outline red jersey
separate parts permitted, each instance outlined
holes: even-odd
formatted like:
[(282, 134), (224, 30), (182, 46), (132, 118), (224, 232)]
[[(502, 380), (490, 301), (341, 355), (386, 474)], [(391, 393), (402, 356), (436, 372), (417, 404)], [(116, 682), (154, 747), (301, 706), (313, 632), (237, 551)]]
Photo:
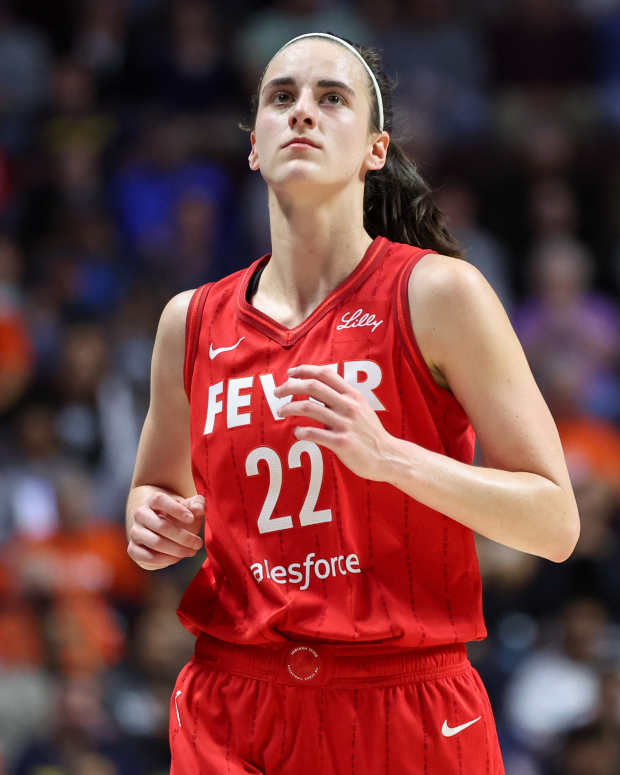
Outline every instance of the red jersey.
[(486, 634), (482, 613), (480, 577), (472, 530), (420, 503), (390, 484), (362, 479), (350, 471), (330, 450), (294, 436), (293, 426), (315, 422), (301, 417), (279, 419), (276, 410), (292, 397), (276, 398), (272, 391), (287, 378), (287, 369), (298, 364), (328, 364), (363, 394), (390, 434), (470, 464), (473, 460), (475, 437), (469, 420), (455, 397), (435, 383), (414, 339), (406, 286), (413, 266), (427, 251), (377, 237), (353, 272), (299, 325), (289, 330), (247, 302), (247, 290), (254, 273), (269, 261), (268, 254), (245, 269), (199, 289), (192, 296), (187, 317), (185, 384), (191, 407), (191, 458), (196, 490), (206, 498), (205, 546), (208, 557), (184, 594), (178, 613), (188, 630), (239, 643), (266, 644), (298, 639), (365, 645), (385, 651), (483, 639)]

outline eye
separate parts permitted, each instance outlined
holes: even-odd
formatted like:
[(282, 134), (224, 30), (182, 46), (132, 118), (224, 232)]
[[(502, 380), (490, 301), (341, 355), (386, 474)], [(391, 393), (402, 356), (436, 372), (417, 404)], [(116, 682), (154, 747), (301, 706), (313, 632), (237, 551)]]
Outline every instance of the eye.
[(345, 104), (344, 98), (338, 93), (330, 93), (325, 95), (324, 99), (330, 104), (334, 105), (341, 104)]
[(282, 91), (276, 91), (272, 96), (272, 101), (277, 104), (285, 104), (289, 100), (291, 96), (288, 92)]

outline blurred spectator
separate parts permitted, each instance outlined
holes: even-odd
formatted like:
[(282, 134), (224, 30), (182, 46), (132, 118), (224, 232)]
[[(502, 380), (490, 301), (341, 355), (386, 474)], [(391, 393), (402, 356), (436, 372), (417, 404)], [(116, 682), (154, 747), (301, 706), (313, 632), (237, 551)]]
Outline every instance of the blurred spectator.
[(14, 769), (15, 775), (31, 775), (48, 770), (59, 775), (129, 775), (140, 771), (140, 763), (129, 746), (120, 742), (108, 710), (105, 706), (105, 691), (103, 676), (90, 675), (65, 678), (60, 682), (58, 694), (48, 723), (22, 751)]
[(140, 600), (148, 577), (125, 557), (125, 538), (123, 528), (99, 517), (94, 513), (92, 485), (86, 474), (68, 470), (59, 474), (55, 482), (56, 525), (46, 533), (16, 529), (13, 542), (3, 544), (2, 564), (11, 568), (11, 574), (7, 576), (7, 585), (25, 595), (51, 597), (60, 596), (64, 597), (105, 594), (118, 604)]
[(10, 408), (22, 395), (33, 372), (33, 348), (27, 326), (20, 284), (23, 267), (21, 255), (17, 244), (6, 235), (0, 235), (0, 415)]
[(569, 3), (558, 0), (517, 0), (508, 12), (502, 13), (490, 31), (490, 48), (492, 59), (492, 71), (496, 88), (503, 89), (518, 87), (539, 88), (573, 88), (590, 82), (593, 76), (593, 42), (589, 26), (574, 10)]
[(620, 770), (620, 737), (608, 733), (600, 723), (594, 723), (584, 726), (575, 728), (567, 735), (559, 758), (560, 762), (559, 768), (553, 772), (559, 775), (616, 775)]
[[(176, 254), (178, 229), (191, 241), (198, 236), (206, 252), (202, 273), (195, 271), (197, 267), (190, 267), (189, 273), (203, 282), (238, 268), (237, 239), (235, 235), (236, 214), (232, 212), (231, 181), (223, 170), (213, 164), (194, 157), (192, 127), (184, 119), (160, 119), (147, 127), (137, 158), (116, 175), (112, 191), (121, 229), (129, 248), (141, 257), (143, 268), (151, 275), (161, 273), (160, 279), (176, 288), (178, 258)], [(190, 224), (191, 218), (177, 219), (183, 212), (183, 203), (193, 202), (195, 216), (199, 209), (202, 214)]]
[(180, 290), (195, 287), (203, 283), (205, 279), (214, 280), (218, 277), (218, 268), (213, 266), (215, 242), (217, 205), (215, 201), (199, 196), (188, 194), (177, 203), (174, 222), (175, 236), (169, 250), (175, 250), (176, 265), (173, 278), (171, 278), (170, 287)]
[[(46, 728), (50, 722), (55, 699), (56, 683), (55, 678), (51, 673), (41, 670), (39, 666), (33, 667), (23, 663), (12, 662), (6, 665), (0, 662), (0, 684), (2, 688), (0, 692), (0, 764), (5, 757), (11, 768), (6, 770), (12, 774), (20, 749)], [(10, 634), (10, 630), (3, 629), (0, 635), (5, 636)]]
[(0, 143), (14, 152), (23, 150), (30, 135), (31, 122), (47, 96), (49, 77), (49, 51), (45, 38), (36, 30), (19, 22), (12, 11), (10, 0), (4, 0), (0, 5)]
[(530, 279), (533, 295), (520, 306), (515, 315), (515, 327), (544, 394), (551, 379), (556, 379), (553, 369), (565, 363), (579, 383), (578, 404), (582, 412), (590, 412), (603, 418), (617, 419), (620, 402), (620, 385), (616, 372), (620, 351), (620, 310), (613, 300), (590, 290), (593, 267), (592, 259), (586, 247), (576, 241), (566, 238), (545, 239), (533, 248), (530, 259)]
[(231, 57), (214, 3), (197, 0), (178, 0), (171, 4), (168, 31), (171, 41), (159, 51), (159, 60), (154, 62), (154, 71), (150, 80), (150, 87), (153, 91), (153, 96), (172, 110), (205, 111), (215, 108), (222, 110), (238, 104), (243, 98), (244, 93), (235, 60)]
[(608, 668), (603, 671), (601, 678), (600, 702), (597, 717), (600, 723), (610, 736), (620, 741), (620, 662), (616, 659)]
[[(148, 577), (133, 565), (126, 556), (124, 531), (122, 527), (102, 520), (93, 513), (91, 484), (85, 476), (74, 473), (63, 473), (55, 481), (54, 502), (56, 513), (56, 524), (47, 534), (17, 531), (12, 539), (4, 542), (0, 556), (0, 573), (3, 580), (3, 597), (8, 600), (20, 600), (22, 609), (36, 610), (42, 617), (38, 636), (45, 645), (46, 660), (64, 673), (90, 672), (120, 661), (126, 640), (119, 622), (118, 612), (137, 603), (144, 592)], [(9, 644), (2, 642), (0, 646), (0, 659), (5, 662), (11, 653)], [(23, 623), (20, 617), (14, 628), (16, 632)]]
[(241, 197), (240, 204), (245, 214), (250, 246), (249, 251), (253, 257), (259, 257), (271, 251), (271, 238), (268, 211), (268, 194), (266, 185), (260, 173), (254, 173), (245, 180)]
[(67, 209), (57, 212), (53, 231), (48, 232), (46, 239), (41, 241), (31, 253), (30, 265), (32, 275), (28, 316), (37, 354), (38, 373), (49, 373), (58, 358), (58, 342), (63, 323), (83, 318), (104, 322), (114, 314), (125, 293), (135, 267), (125, 261), (120, 249), (119, 238), (110, 215), (99, 208), (90, 209), (86, 207), (77, 210)]
[(538, 648), (525, 658), (510, 680), (505, 697), (505, 713), (515, 736), (526, 750), (551, 752), (556, 736), (579, 723), (591, 720), (596, 712), (600, 681), (598, 671), (601, 661), (607, 655), (603, 652), (605, 629), (609, 617), (605, 609), (596, 599), (577, 599), (567, 603), (563, 610), (560, 623), (561, 629), (556, 639), (544, 648)]
[(534, 237), (533, 242), (556, 237), (575, 236), (579, 225), (578, 218), (578, 208), (575, 194), (568, 183), (560, 178), (550, 177), (540, 179), (534, 182), (529, 191), (529, 203), (531, 231)]
[(323, 4), (315, 0), (276, 0), (271, 7), (252, 14), (242, 26), (236, 42), (236, 58), (241, 64), (247, 92), (251, 94), (255, 91), (259, 74), (273, 55), (285, 42), (298, 35), (313, 31), (330, 32), (356, 42), (363, 42), (370, 39), (370, 31), (362, 18), (344, 4)]
[(115, 346), (114, 359), (115, 369), (130, 388), (137, 416), (145, 416), (148, 408), (150, 377), (150, 365), (156, 327), (162, 309), (168, 297), (167, 289), (154, 278), (147, 284), (136, 280), (129, 290), (113, 321), (111, 332), (114, 336)]
[(600, 87), (600, 101), (604, 117), (615, 126), (620, 126), (620, 8), (617, 3), (610, 3), (606, 9), (607, 13), (602, 13), (595, 27), (596, 56), (598, 83)]
[(96, 489), (96, 509), (101, 513), (114, 516), (122, 512), (126, 492), (130, 478), (138, 442), (138, 423), (131, 391), (125, 379), (113, 369), (109, 342), (105, 330), (100, 324), (75, 324), (66, 329), (54, 381), (58, 406), (55, 423), (61, 446), (66, 455), (87, 465), (95, 479)]
[(42, 122), (41, 141), (41, 150), (51, 162), (48, 184), (58, 202), (76, 208), (97, 204), (102, 198), (102, 156), (113, 138), (116, 130), (116, 121), (113, 116), (101, 110), (97, 103), (96, 86), (91, 72), (75, 61), (68, 59), (61, 59), (56, 62), (53, 78), (52, 101), (46, 119)]
[(14, 184), (10, 160), (4, 148), (0, 147), (0, 218), (3, 223), (8, 223), (9, 219), (8, 212), (14, 189)]
[(25, 402), (14, 418), (14, 440), (10, 462), (3, 467), (0, 494), (0, 542), (9, 539), (13, 534), (37, 537), (48, 536), (57, 528), (57, 511), (55, 495), (55, 483), (58, 476), (68, 468), (68, 461), (61, 453), (54, 424), (54, 414), (51, 405), (33, 400)]
[(419, 0), (407, 0), (391, 25), (380, 30), (377, 42), (384, 51), (386, 70), (398, 83), (394, 105), (397, 118), (397, 129), (417, 136), (419, 126), (426, 126), (431, 133), (436, 144), (461, 135), (466, 136), (482, 131), (489, 119), (489, 109), (482, 89), (486, 74), (486, 58), (484, 45), (477, 28), (469, 23), (454, 0), (440, 0), (430, 3)]
[(544, 107), (530, 115), (515, 114), (515, 131), (514, 141), (518, 156), (518, 162), (524, 166), (524, 173), (534, 180), (547, 177), (568, 175), (576, 163), (578, 148), (576, 129), (568, 120), (564, 119), (552, 109), (546, 111)]
[(149, 596), (144, 601), (144, 606), (135, 623), (131, 650), (126, 660), (115, 669), (110, 679), (110, 699), (117, 722), (133, 737), (157, 739), (166, 739), (170, 688), (176, 679), (179, 664), (192, 655), (193, 639), (180, 624), (174, 612), (182, 593), (181, 585), (172, 574), (161, 574), (151, 581)]
[(568, 561), (558, 566), (540, 562), (519, 602), (520, 607), (540, 619), (554, 614), (566, 599), (585, 596), (596, 597), (614, 617), (620, 608), (620, 538), (617, 519), (620, 490), (620, 432), (601, 421), (583, 419), (576, 421), (562, 421), (558, 428), (564, 449), (581, 519), (581, 534), (574, 553)]
[(87, 0), (79, 6), (79, 17), (73, 43), (73, 56), (95, 76), (101, 97), (106, 101), (114, 99), (122, 88), (120, 81), (126, 61), (126, 41), (130, 2), (126, 0), (112, 0), (102, 3), (91, 0)]
[[(502, 617), (529, 610), (526, 603), (539, 567), (539, 560), (531, 555), (517, 551), (482, 537), (477, 537), (476, 542), (481, 572), (488, 587), (489, 593), (485, 595), (485, 613), (489, 628), (494, 629), (497, 623), (501, 626)], [(528, 647), (532, 645), (531, 635), (524, 645)], [(534, 635), (537, 628), (534, 624)]]
[(125, 291), (125, 287), (128, 281), (129, 268), (123, 262), (114, 225), (108, 214), (100, 209), (77, 212), (71, 233), (74, 237), (75, 274), (73, 284), (72, 304), (83, 312), (104, 318), (114, 313)]
[(143, 610), (136, 620), (131, 643), (133, 647), (126, 660), (111, 672), (108, 679), (108, 703), (116, 723), (130, 741), (145, 763), (145, 772), (166, 772), (169, 760), (168, 737), (168, 723), (171, 687), (174, 683), (179, 665), (191, 656), (194, 640), (180, 624), (174, 613), (182, 592), (182, 583), (178, 579), (178, 568), (171, 572), (158, 575), (153, 582)]
[(582, 481), (591, 479), (606, 491), (612, 500), (620, 496), (620, 430), (612, 425), (588, 416), (580, 415), (575, 416), (565, 415), (558, 418), (558, 427), (569, 469), (574, 475), (576, 487), (580, 485)]
[(502, 245), (477, 222), (477, 205), (475, 193), (467, 184), (455, 180), (442, 185), (435, 194), (435, 201), (446, 216), (449, 227), (465, 251), (465, 257), (482, 272), (499, 297), (509, 314), (513, 304), (510, 271), (507, 255)]

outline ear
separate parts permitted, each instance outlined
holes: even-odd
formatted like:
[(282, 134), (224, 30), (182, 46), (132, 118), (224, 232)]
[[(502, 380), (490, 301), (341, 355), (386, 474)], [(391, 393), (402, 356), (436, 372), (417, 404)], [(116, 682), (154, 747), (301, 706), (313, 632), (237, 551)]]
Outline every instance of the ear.
[(376, 137), (371, 146), (367, 158), (367, 171), (372, 171), (382, 169), (385, 165), (390, 139), (389, 135), (385, 130)]
[(258, 158), (258, 154), (256, 148), (256, 142), (255, 133), (251, 132), (250, 136), (251, 144), (251, 149), (250, 153), (248, 157), (249, 166), (252, 171), (257, 171), (260, 167)]

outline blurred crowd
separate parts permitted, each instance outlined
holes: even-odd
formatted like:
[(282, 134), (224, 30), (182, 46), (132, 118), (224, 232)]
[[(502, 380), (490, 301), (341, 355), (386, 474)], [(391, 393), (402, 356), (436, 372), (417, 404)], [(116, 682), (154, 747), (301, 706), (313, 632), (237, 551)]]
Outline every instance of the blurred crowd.
[(150, 355), (159, 313), (170, 295), (237, 270), (270, 249), (263, 180), (247, 170), (248, 135), (240, 129), (260, 72), (273, 52), (292, 35), (313, 30), (329, 31), (383, 49), (387, 72), (396, 82), (397, 134), (436, 190), (436, 197), (471, 261), (487, 276), (507, 310), (559, 429), (580, 510), (583, 531), (574, 555), (561, 566), (479, 540), (489, 638), (469, 649), (492, 698), (509, 775), (619, 775), (620, 764), (620, 0), (383, 0), (376, 2), (201, 0), (63, 0), (55, 3), (0, 0), (0, 775), (162, 775), (168, 768), (167, 727), (169, 695), (178, 670), (192, 650), (192, 641), (173, 613), (199, 558), (151, 575), (132, 565), (125, 552), (124, 505), (148, 397)]

